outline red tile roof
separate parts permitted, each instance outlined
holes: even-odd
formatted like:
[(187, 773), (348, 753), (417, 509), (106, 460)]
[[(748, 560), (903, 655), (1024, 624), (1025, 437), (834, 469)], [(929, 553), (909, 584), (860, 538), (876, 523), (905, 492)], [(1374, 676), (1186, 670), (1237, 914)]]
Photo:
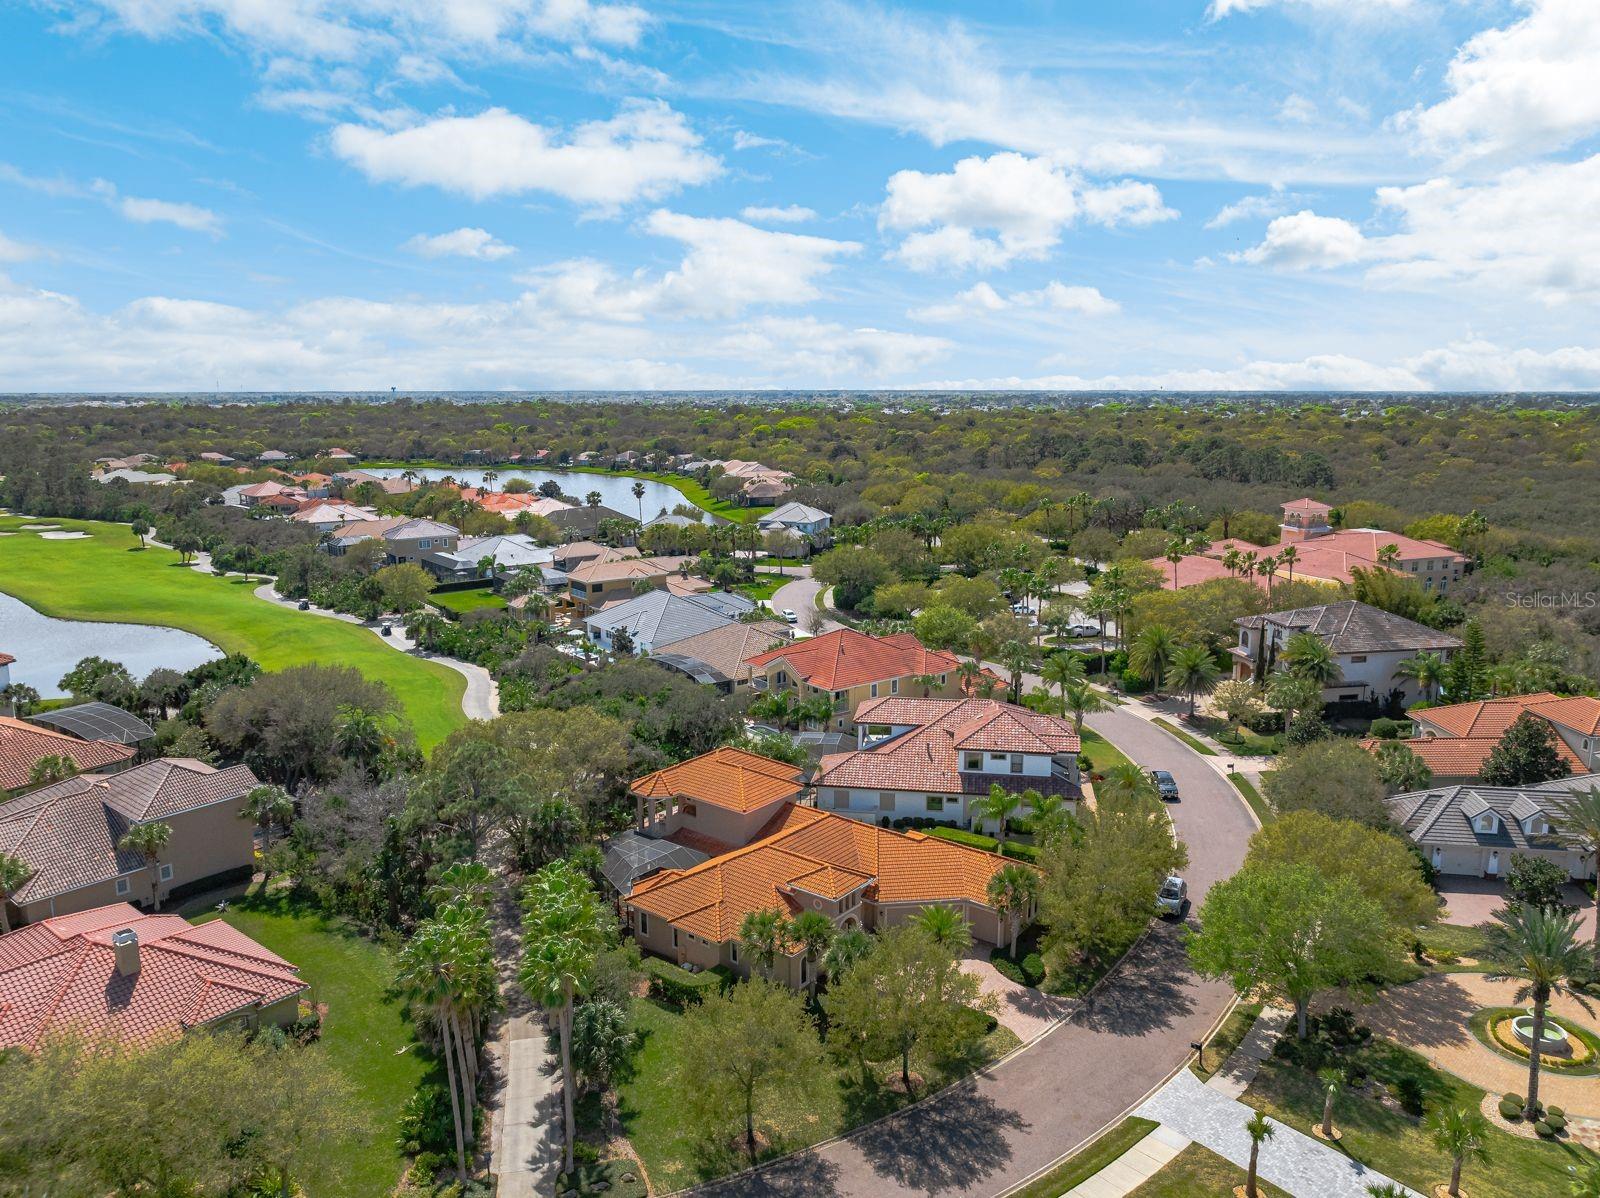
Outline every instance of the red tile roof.
[[(1436, 778), (1455, 778), (1476, 779), (1480, 775), (1490, 753), (1499, 742), (1499, 736), (1437, 736), (1406, 739), (1398, 742), (1410, 748), (1429, 768)], [(1563, 742), (1558, 742), (1558, 752), (1573, 774), (1585, 773), (1589, 767)], [(1368, 738), (1360, 742), (1363, 748), (1376, 754), (1386, 741)]]
[(778, 647), (745, 660), (758, 671), (782, 659), (791, 674), (822, 690), (839, 690), (897, 678), (957, 672), (960, 662), (955, 656), (926, 648), (913, 634), (905, 633), (884, 637), (874, 637), (846, 628)]
[(1423, 726), (1433, 727), (1449, 737), (1500, 737), (1525, 710), (1543, 715), (1548, 708), (1569, 719), (1585, 720), (1581, 707), (1589, 706), (1588, 723), (1592, 730), (1594, 718), (1600, 717), (1600, 701), (1592, 698), (1563, 699), (1549, 691), (1427, 708), (1412, 714), (1411, 718)]
[[(73, 762), (79, 772), (87, 772), (128, 761), (134, 756), (135, 748), (103, 740), (87, 741), (13, 718), (0, 716), (0, 791), (19, 789), (28, 785), (31, 771), (46, 756), (65, 756)], [(0, 665), (10, 660), (0, 655)]]
[[(912, 726), (913, 730), (867, 748), (823, 756), (814, 780), (816, 786), (965, 793), (974, 779), (981, 779), (983, 793), (998, 778), (961, 771), (961, 753), (966, 750), (1057, 755), (1079, 752), (1080, 742), (1068, 719), (1038, 714), (1020, 706), (989, 699), (919, 699), (891, 697), (862, 703), (855, 712), (855, 723)], [(1046, 786), (1050, 779), (1031, 775), (1007, 776), (1010, 780), (1032, 786)]]
[(778, 800), (797, 796), (805, 786), (799, 768), (761, 755), (729, 747), (722, 747), (700, 756), (642, 777), (632, 784), (630, 792), (645, 797), (669, 797), (693, 800), (741, 812), (756, 810)]
[(13, 656), (4, 652), (0, 652), (0, 665), (7, 665), (15, 663), (17, 659)]
[[(0, 937), (0, 1048), (34, 1046), (46, 1032), (71, 1028), (91, 1038), (103, 1035), (135, 1041), (160, 1037), (288, 999), (307, 988), (292, 965), (220, 920), (193, 927), (178, 915), (144, 915), (130, 905), (121, 903), (40, 922)], [(125, 928), (137, 934), (139, 968), (127, 977), (118, 971), (112, 936)]]
[(760, 840), (684, 871), (669, 870), (638, 883), (627, 899), (628, 904), (706, 939), (722, 942), (735, 938), (746, 914), (769, 909), (792, 915), (800, 909), (792, 891), (794, 887), (836, 898), (862, 885), (866, 898), (882, 903), (933, 903), (965, 900), (986, 906), (988, 879), (1012, 861), (1000, 856), (917, 833), (901, 833), (817, 809), (787, 804), (767, 825)]
[(110, 880), (145, 869), (143, 857), (117, 848), (122, 835), (134, 824), (168, 818), (190, 810), (242, 796), (258, 783), (248, 766), (238, 765), (220, 771), (193, 759), (161, 759), (115, 775), (84, 775), (47, 786), (0, 804), (0, 852), (20, 857), (34, 872), (12, 898), (20, 906)]

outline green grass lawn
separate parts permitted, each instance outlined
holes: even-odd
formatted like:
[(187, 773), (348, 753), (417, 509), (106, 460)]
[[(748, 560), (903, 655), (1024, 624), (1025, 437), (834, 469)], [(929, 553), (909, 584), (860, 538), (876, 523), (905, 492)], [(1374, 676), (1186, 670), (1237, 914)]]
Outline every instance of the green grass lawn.
[(438, 607), (457, 614), (463, 614), (470, 611), (489, 609), (503, 610), (507, 608), (507, 603), (501, 596), (487, 587), (447, 592), (434, 592), (427, 601)]
[(1088, 1146), (1019, 1190), (1013, 1192), (1012, 1198), (1058, 1198), (1120, 1157), (1159, 1125), (1154, 1121), (1134, 1116), (1130, 1116), (1109, 1130)]
[[(45, 614), (59, 618), (153, 624), (183, 629), (205, 638), (227, 652), (246, 654), (270, 670), (311, 663), (348, 665), (393, 689), (425, 750), (466, 722), (460, 705), (466, 679), (446, 667), (395, 651), (366, 628), (259, 600), (252, 594), (260, 580), (206, 575), (178, 565), (175, 552), (154, 548), (138, 551), (137, 541), (125, 525), (63, 519), (50, 522), (92, 534), (85, 540), (48, 541), (26, 532), (0, 539), (0, 588)], [(28, 520), (0, 516), (0, 530), (15, 530)]]
[(1208, 1079), (1219, 1069), (1229, 1055), (1240, 1045), (1260, 1014), (1262, 1007), (1261, 1002), (1239, 1002), (1214, 1035), (1206, 1043), (1205, 1052), (1189, 1067), (1200, 1079)]
[(1091, 764), (1093, 773), (1102, 774), (1111, 768), (1120, 765), (1130, 764), (1129, 759), (1110, 742), (1096, 732), (1085, 726), (1080, 735), (1082, 755), (1087, 756)]
[(753, 582), (739, 585), (736, 589), (742, 594), (756, 601), (770, 600), (779, 588), (789, 582), (794, 580), (792, 575), (786, 576), (773, 572), (756, 572)]
[[(1486, 967), (1479, 962), (1487, 954), (1489, 945), (1487, 933), (1478, 927), (1440, 923), (1419, 931), (1417, 935), (1427, 953), (1434, 961), (1433, 969), (1438, 972), (1483, 972)], [(1464, 963), (1460, 958), (1469, 959), (1471, 963)], [(1440, 960), (1441, 953), (1447, 958)]]
[[(678, 1030), (684, 1016), (673, 1007), (647, 998), (633, 1002), (634, 1025), (644, 1034), (631, 1076), (618, 1085), (618, 1112), (628, 1138), (642, 1160), (657, 1192), (667, 1192), (741, 1168), (747, 1163), (743, 1153), (721, 1145), (704, 1145), (684, 1120)], [(906, 1105), (906, 1098), (878, 1085), (862, 1087), (858, 1069), (828, 1065), (838, 1085), (821, 1087), (822, 1097), (810, 1105), (799, 1103), (792, 1094), (781, 1094), (758, 1108), (758, 1124), (773, 1142), (767, 1156), (776, 1156), (828, 1138)], [(972, 1058), (938, 1064), (913, 1058), (913, 1068), (927, 1080), (915, 1098), (948, 1083), (1019, 1045), (1016, 1035), (999, 1026), (979, 1043)], [(883, 1078), (898, 1072), (898, 1063), (882, 1067)]]
[[(1435, 1148), (1421, 1120), (1347, 1089), (1335, 1103), (1335, 1124), (1344, 1132), (1339, 1151), (1423, 1193), (1450, 1176), (1450, 1160)], [(1523, 1139), (1491, 1127), (1487, 1145), (1493, 1163), (1467, 1169), (1462, 1188), (1476, 1198), (1518, 1198), (1565, 1193), (1569, 1179), (1568, 1166), (1592, 1164), (1596, 1155), (1577, 1145)], [(1306, 1133), (1322, 1118), (1323, 1088), (1316, 1075), (1275, 1058), (1268, 1061), (1244, 1097), (1246, 1102)], [(1485, 1091), (1451, 1075), (1432, 1068), (1418, 1054), (1379, 1040), (1361, 1054), (1375, 1077), (1386, 1081), (1407, 1072), (1423, 1078), (1428, 1110), (1444, 1104), (1476, 1111)]]
[(1246, 776), (1236, 771), (1230, 771), (1227, 776), (1249, 805), (1263, 825), (1273, 820), (1276, 816), (1270, 805)]
[(1177, 737), (1198, 753), (1208, 756), (1217, 756), (1215, 751), (1192, 735), (1164, 719), (1156, 718), (1150, 722)]
[[(232, 902), (222, 919), (295, 965), (312, 987), (312, 997), (327, 1008), (321, 1037), (310, 1051), (323, 1052), (354, 1089), (354, 1109), (362, 1128), (346, 1142), (328, 1145), (318, 1170), (300, 1179), (315, 1198), (369, 1198), (391, 1192), (403, 1167), (397, 1124), (404, 1105), (432, 1066), (416, 1049), (412, 1029), (400, 1004), (387, 995), (395, 967), (389, 951), (347, 929), (312, 905), (280, 890), (267, 897), (256, 893)], [(198, 923), (220, 917), (211, 911), (193, 920)]]
[[(1143, 1184), (1130, 1192), (1128, 1198), (1232, 1198), (1235, 1186), (1244, 1185), (1247, 1172), (1199, 1144), (1191, 1144), (1169, 1163)], [(1286, 1192), (1258, 1178), (1257, 1192), (1265, 1198), (1289, 1198)], [(1264, 1155), (1271, 1152), (1270, 1141), (1262, 1150)]]

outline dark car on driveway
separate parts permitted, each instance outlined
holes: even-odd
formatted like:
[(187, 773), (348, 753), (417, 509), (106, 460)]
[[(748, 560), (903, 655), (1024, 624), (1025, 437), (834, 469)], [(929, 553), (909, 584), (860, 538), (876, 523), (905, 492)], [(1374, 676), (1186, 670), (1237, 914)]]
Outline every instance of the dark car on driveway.
[(1151, 771), (1151, 778), (1162, 800), (1167, 801), (1177, 801), (1180, 796), (1177, 782), (1170, 772), (1160, 769)]

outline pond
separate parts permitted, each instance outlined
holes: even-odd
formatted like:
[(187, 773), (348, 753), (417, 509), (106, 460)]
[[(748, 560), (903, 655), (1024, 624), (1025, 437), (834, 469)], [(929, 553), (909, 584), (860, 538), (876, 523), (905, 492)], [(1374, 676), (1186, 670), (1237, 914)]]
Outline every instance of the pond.
[(98, 656), (123, 663), (137, 681), (159, 667), (186, 670), (223, 656), (217, 648), (203, 638), (181, 630), (149, 625), (76, 621), (45, 616), (14, 597), (0, 591), (0, 649), (17, 659), (9, 671), (11, 681), (32, 686), (45, 698), (61, 697), (60, 679), (85, 657)]
[[(536, 491), (542, 483), (553, 480), (560, 485), (563, 493), (583, 500), (591, 491), (599, 491), (603, 505), (625, 515), (639, 517), (641, 501), (633, 495), (633, 485), (641, 481), (646, 489), (642, 501), (643, 519), (647, 521), (663, 511), (669, 512), (681, 505), (693, 506), (684, 494), (673, 486), (650, 479), (639, 479), (632, 476), (525, 468), (512, 465), (484, 468), (412, 468), (413, 475), (432, 481), (448, 476), (457, 480), (463, 485), (482, 487), (485, 472), (490, 469), (498, 476), (493, 489), (503, 489), (505, 482), (513, 478), (527, 479)], [(398, 467), (359, 467), (368, 473), (382, 477), (399, 477), (405, 468)]]

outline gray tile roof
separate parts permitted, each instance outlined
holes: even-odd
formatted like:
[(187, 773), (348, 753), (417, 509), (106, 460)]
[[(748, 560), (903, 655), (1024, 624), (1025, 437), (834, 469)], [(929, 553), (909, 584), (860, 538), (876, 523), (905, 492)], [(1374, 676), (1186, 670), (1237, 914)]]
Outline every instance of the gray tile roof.
[(1462, 642), (1457, 638), (1416, 622), (1357, 601), (1343, 601), (1334, 603), (1240, 618), (1234, 622), (1241, 627), (1258, 628), (1270, 625), (1291, 633), (1310, 632), (1324, 640), (1335, 653), (1438, 650), (1459, 648)]
[(654, 590), (625, 601), (607, 606), (585, 622), (592, 628), (609, 631), (625, 627), (637, 644), (655, 646), (665, 645), (736, 622), (742, 611), (752, 610), (753, 604), (743, 597), (718, 592), (681, 596), (662, 590)]
[[(1558, 825), (1565, 794), (1600, 784), (1600, 774), (1589, 774), (1524, 788), (1499, 788), (1470, 783), (1396, 795), (1389, 800), (1390, 812), (1411, 839), (1424, 846), (1477, 846), (1506, 849), (1560, 849), (1568, 846), (1566, 839), (1557, 833), (1528, 836), (1522, 827), (1529, 817), (1541, 814)], [(1483, 832), (1474, 827), (1472, 820), (1488, 810), (1501, 816), (1495, 832)]]

